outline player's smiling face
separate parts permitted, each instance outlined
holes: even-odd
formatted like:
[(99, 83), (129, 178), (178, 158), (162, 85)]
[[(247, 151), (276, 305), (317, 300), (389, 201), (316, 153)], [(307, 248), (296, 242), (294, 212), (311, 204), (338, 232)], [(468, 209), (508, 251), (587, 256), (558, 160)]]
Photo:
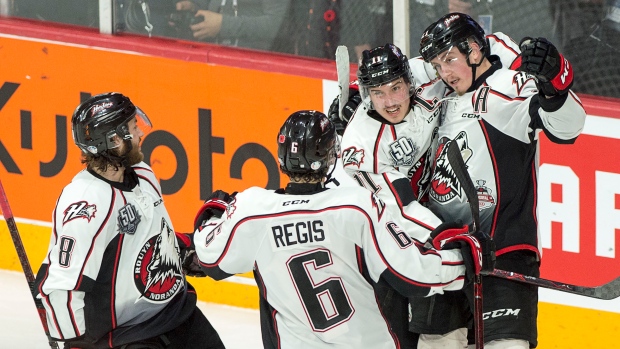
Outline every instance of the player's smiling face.
[(398, 123), (402, 121), (408, 113), (410, 108), (410, 85), (401, 77), (389, 83), (379, 86), (369, 88), (369, 94), (374, 108), (383, 118), (392, 123)]
[(444, 82), (453, 89), (459, 95), (466, 93), (472, 82), (472, 68), (467, 65), (467, 57), (456, 48), (452, 47), (437, 56), (430, 62)]

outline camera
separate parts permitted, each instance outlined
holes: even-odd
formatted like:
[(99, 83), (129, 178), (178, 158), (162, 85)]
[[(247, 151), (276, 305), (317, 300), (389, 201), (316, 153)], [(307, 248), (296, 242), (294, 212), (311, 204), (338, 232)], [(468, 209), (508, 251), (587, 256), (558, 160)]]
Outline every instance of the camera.
[(169, 21), (177, 34), (176, 36), (183, 39), (193, 39), (193, 34), (190, 26), (201, 22), (204, 17), (200, 16), (195, 16), (197, 11), (177, 11), (169, 14)]

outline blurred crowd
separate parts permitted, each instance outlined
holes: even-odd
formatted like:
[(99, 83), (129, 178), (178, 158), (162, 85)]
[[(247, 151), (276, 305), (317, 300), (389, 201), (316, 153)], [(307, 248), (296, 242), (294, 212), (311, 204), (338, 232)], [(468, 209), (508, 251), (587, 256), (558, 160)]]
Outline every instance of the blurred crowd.
[[(393, 41), (393, 0), (148, 0), (115, 0), (115, 31), (198, 41), (319, 58), (334, 59), (337, 45), (347, 45), (351, 62), (357, 62), (362, 51)], [(428, 25), (445, 13), (460, 12), (472, 15), (484, 28), (486, 33), (503, 32), (518, 42), (524, 37), (545, 37), (554, 42), (573, 64), (578, 77), (573, 90), (584, 93), (620, 98), (620, 65), (615, 63), (620, 62), (620, 0), (409, 0), (410, 56), (417, 56), (422, 32)], [(99, 26), (98, 0), (13, 0), (13, 16), (95, 27)]]

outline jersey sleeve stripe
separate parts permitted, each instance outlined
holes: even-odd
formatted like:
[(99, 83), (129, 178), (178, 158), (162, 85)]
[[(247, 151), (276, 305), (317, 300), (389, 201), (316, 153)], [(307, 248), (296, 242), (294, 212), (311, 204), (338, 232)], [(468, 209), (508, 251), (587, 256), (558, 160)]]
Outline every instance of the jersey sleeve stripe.
[(158, 194), (161, 199), (162, 195), (162, 194), (158, 188), (148, 177), (141, 175), (138, 174), (138, 177), (142, 179), (151, 185), (151, 186), (156, 192)]
[[(511, 46), (507, 44), (505, 40), (501, 39), (494, 34), (490, 34), (486, 36), (488, 37), (486, 38), (492, 39), (501, 44), (508, 49), (513, 53), (516, 55), (519, 55), (519, 52), (518, 52), (511, 47)], [(516, 42), (515, 43), (516, 45)]]
[(69, 314), (71, 319), (71, 324), (77, 337), (81, 336), (82, 334), (79, 329), (75, 316), (75, 312), (72, 306), (73, 297), (73, 293), (72, 291), (68, 291), (67, 308), (69, 310)]
[(375, 142), (373, 149), (373, 172), (375, 173), (379, 173), (378, 166), (379, 160), (378, 162), (378, 157), (379, 147), (381, 143), (382, 135), (386, 126), (387, 125), (382, 123), (379, 129)]
[[(116, 285), (117, 283), (116, 278), (117, 280), (118, 272), (119, 268), (118, 268), (121, 252), (121, 248), (123, 244), (125, 234), (119, 234), (119, 237), (116, 254), (112, 277), (113, 279), (111, 284)], [(112, 325), (112, 328), (116, 328), (117, 324), (117, 320), (115, 312), (116, 305), (115, 301), (116, 297), (115, 290), (112, 286), (110, 294), (110, 317)]]

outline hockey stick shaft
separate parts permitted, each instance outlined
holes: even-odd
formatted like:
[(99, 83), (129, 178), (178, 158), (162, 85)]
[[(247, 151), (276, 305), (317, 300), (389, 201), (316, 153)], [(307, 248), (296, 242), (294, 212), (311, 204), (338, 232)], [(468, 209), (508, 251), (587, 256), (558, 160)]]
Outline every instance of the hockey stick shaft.
[[(479, 206), (477, 194), (471, 178), (467, 171), (466, 166), (460, 151), (459, 146), (456, 140), (452, 140), (446, 144), (447, 148), (446, 153), (448, 161), (458, 180), (469, 203), (470, 208), (474, 225), (472, 232), (480, 227), (479, 222)], [(474, 311), (475, 333), (475, 341), (476, 349), (484, 349), (484, 343), (483, 307), (482, 278), (480, 274), (474, 275)]]
[(344, 121), (344, 118), (342, 112), (345, 105), (349, 97), (349, 91), (350, 69), (349, 56), (347, 47), (343, 45), (337, 46), (336, 55), (336, 63), (338, 83), (340, 91), (339, 100), (339, 115), (340, 119)]
[(51, 348), (56, 349), (58, 348), (58, 344), (50, 337), (45, 308), (40, 300), (36, 298), (36, 293), (34, 289), (35, 278), (24, 247), (11, 210), (2, 182), (0, 180), (0, 207), (8, 228), (21, 265), (23, 270), (40, 319), (49, 344)]
[(617, 278), (608, 283), (598, 286), (593, 287), (573, 285), (550, 280), (497, 269), (487, 274), (487, 275), (533, 285), (563, 292), (604, 300), (610, 300), (620, 297), (620, 277)]

